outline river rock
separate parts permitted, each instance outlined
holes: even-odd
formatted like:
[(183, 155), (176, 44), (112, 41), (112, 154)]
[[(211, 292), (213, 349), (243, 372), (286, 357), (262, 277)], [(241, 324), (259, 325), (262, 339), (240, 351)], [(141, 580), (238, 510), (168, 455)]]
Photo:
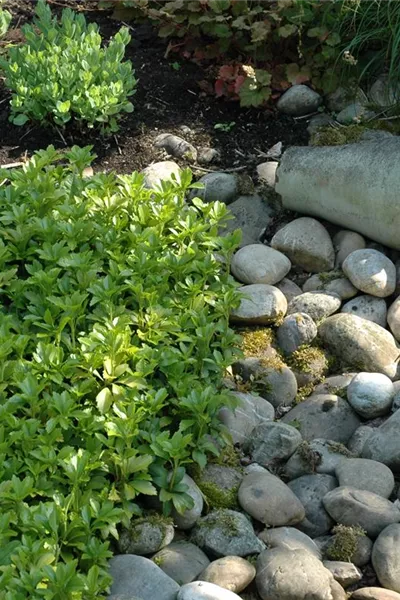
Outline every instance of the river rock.
[(372, 563), (380, 584), (384, 587), (396, 592), (400, 593), (400, 525), (396, 523), (388, 526), (380, 533), (373, 547), (372, 554)]
[(358, 102), (353, 102), (344, 108), (336, 115), (336, 119), (339, 123), (343, 125), (347, 125), (356, 124), (369, 119), (376, 115), (375, 113), (362, 104)]
[(198, 577), (198, 576), (210, 563), (209, 559), (200, 548), (189, 542), (185, 541), (177, 541), (167, 546), (152, 557), (153, 562), (159, 566), (166, 574), (180, 585), (183, 585), (192, 581)]
[[(347, 546), (346, 543), (346, 537), (344, 537), (349, 534), (343, 533), (334, 533), (333, 535), (321, 537), (314, 540), (319, 547), (325, 559), (334, 560), (344, 560), (349, 561), (358, 567), (365, 566), (370, 562), (373, 544), (372, 540), (365, 535), (355, 535), (352, 542), (353, 549), (348, 546), (349, 542), (347, 537)], [(350, 554), (347, 553), (347, 550), (351, 550)]]
[(346, 596), (344, 590), (334, 579), (332, 575), (315, 556), (307, 550), (289, 550), (282, 548), (274, 548), (261, 553), (257, 561), (257, 568), (256, 583), (258, 592), (263, 600), (345, 600)]
[(256, 575), (256, 570), (253, 564), (242, 558), (237, 556), (227, 556), (214, 561), (199, 575), (198, 580), (205, 581), (218, 585), (223, 588), (236, 593), (240, 593), (244, 589), (252, 582)]
[(173, 509), (172, 516), (177, 527), (184, 530), (192, 528), (199, 518), (203, 509), (203, 496), (197, 485), (189, 475), (185, 474), (182, 480), (181, 484), (185, 484), (188, 488), (185, 492), (192, 497), (194, 504), (191, 509), (185, 509), (182, 514)]
[(256, 382), (259, 393), (271, 404), (276, 408), (281, 405), (286, 406), (290, 406), (293, 402), (297, 394), (298, 389), (296, 377), (290, 369), (280, 361), (276, 361), (276, 364), (272, 366), (264, 366), (260, 360), (250, 357), (235, 362), (232, 366), (232, 370), (235, 375), (239, 375), (245, 382)]
[(364, 319), (374, 322), (384, 328), (386, 327), (387, 309), (385, 299), (375, 297), (370, 295), (363, 295), (354, 298), (342, 306), (341, 312), (352, 314)]
[[(303, 293), (301, 288), (296, 284), (289, 279), (285, 278), (283, 280), (276, 284), (276, 286), (285, 296), (288, 303), (295, 297)], [(400, 272), (400, 265), (399, 270)]]
[(306, 292), (295, 298), (288, 304), (287, 311), (288, 315), (295, 313), (304, 313), (309, 315), (313, 320), (318, 321), (329, 316), (338, 310), (341, 305), (341, 301), (338, 295), (330, 293), (316, 291), (314, 292)]
[(361, 453), (362, 457), (372, 459), (387, 465), (390, 469), (396, 473), (400, 473), (400, 411), (397, 411), (392, 415), (381, 425), (373, 430), (367, 438)]
[(330, 112), (338, 113), (350, 103), (356, 101), (365, 104), (369, 101), (364, 91), (360, 87), (355, 88), (351, 86), (339, 86), (336, 90), (330, 93), (326, 97), (326, 104)]
[(239, 190), (238, 178), (235, 174), (220, 172), (212, 172), (200, 177), (199, 182), (205, 186), (201, 189), (197, 189), (192, 191), (191, 197), (198, 197), (207, 203), (215, 201), (225, 202), (225, 204), (229, 204), (238, 198)]
[(241, 229), (242, 234), (241, 247), (250, 244), (258, 243), (265, 229), (270, 222), (272, 217), (272, 208), (257, 194), (252, 195), (241, 196), (229, 205), (229, 211), (234, 218), (228, 221), (220, 231), (220, 235), (230, 234), (237, 229)]
[(396, 285), (396, 268), (392, 261), (380, 252), (370, 248), (357, 250), (347, 256), (342, 265), (343, 271), (356, 288), (370, 295), (383, 298), (389, 296), (394, 292)]
[(350, 439), (347, 446), (350, 452), (356, 457), (362, 456), (363, 449), (369, 438), (374, 432), (375, 428), (365, 425), (361, 425), (354, 433)]
[(315, 274), (306, 280), (303, 286), (303, 292), (320, 291), (337, 295), (342, 301), (353, 297), (359, 292), (344, 275), (339, 271), (331, 271), (333, 272)]
[(222, 509), (218, 510), (214, 510), (207, 515), (201, 518), (196, 524), (192, 532), (192, 542), (197, 545), (210, 556), (218, 558), (232, 555), (244, 557), (251, 554), (257, 554), (264, 549), (264, 544), (256, 537), (251, 522), (244, 514), (228, 509)]
[(256, 169), (258, 177), (259, 183), (269, 188), (274, 189), (276, 181), (276, 174), (277, 168), (279, 164), (277, 161), (267, 161), (258, 165)]
[(285, 92), (279, 99), (277, 103), (277, 109), (281, 112), (293, 116), (303, 116), (315, 112), (322, 103), (322, 97), (308, 86), (300, 84), (301, 85), (294, 85)]
[(239, 307), (232, 310), (230, 315), (231, 321), (235, 323), (256, 324), (271, 324), (278, 318), (285, 316), (287, 309), (287, 302), (285, 297), (281, 291), (275, 287), (267, 284), (254, 284), (241, 287), (239, 291), (243, 294)]
[(276, 528), (267, 528), (260, 533), (258, 537), (266, 544), (268, 548), (281, 548), (289, 550), (306, 550), (313, 554), (316, 558), (321, 559), (321, 553), (316, 543), (307, 535), (298, 529), (291, 527), (278, 527)]
[(295, 524), (303, 520), (305, 513), (304, 507), (290, 488), (277, 477), (268, 472), (256, 472), (249, 473), (245, 476), (239, 489), (238, 499), (241, 507), (254, 518), (268, 526), (279, 526)]
[(251, 435), (244, 447), (246, 452), (249, 453), (252, 460), (265, 467), (287, 460), (291, 456), (302, 441), (301, 434), (293, 427), (284, 423), (271, 421), (258, 426), (253, 430)]
[(323, 500), (324, 506), (327, 511), (335, 521), (344, 525), (351, 526), (358, 525), (364, 529), (370, 538), (376, 538), (386, 526), (400, 521), (400, 510), (392, 503), (388, 500), (374, 493), (350, 487), (339, 487), (334, 490), (327, 493)]
[(197, 483), (199, 487), (215, 508), (232, 508), (236, 507), (237, 490), (243, 477), (242, 471), (238, 468), (218, 464), (208, 463), (198, 476)]
[(147, 167), (141, 172), (144, 177), (144, 186), (147, 188), (155, 188), (159, 186), (161, 181), (174, 179), (174, 177), (178, 177), (181, 171), (179, 167), (175, 162), (171, 161), (160, 161), (162, 162), (157, 162)]
[(191, 144), (182, 138), (170, 133), (161, 133), (154, 139), (154, 146), (157, 148), (164, 148), (169, 155), (179, 158), (185, 158), (185, 159), (193, 162), (197, 161), (197, 156), (198, 156), (196, 148)]
[(391, 82), (386, 74), (383, 74), (378, 77), (369, 90), (369, 97), (373, 104), (380, 108), (387, 108), (392, 106), (399, 102), (400, 96), (400, 87), (394, 83)]
[(221, 408), (218, 414), (220, 420), (228, 429), (234, 444), (243, 444), (257, 425), (274, 419), (275, 412), (273, 406), (263, 398), (249, 393), (233, 392), (238, 400), (238, 406), (233, 410), (225, 407)]
[(342, 373), (344, 374), (329, 376), (322, 382), (315, 387), (314, 392), (316, 394), (335, 394), (340, 396), (345, 395), (348, 386), (356, 374), (357, 373)]
[(387, 315), (387, 321), (390, 329), (393, 335), (397, 341), (400, 341), (400, 295), (390, 306)]
[(348, 562), (338, 561), (324, 561), (323, 563), (326, 568), (331, 572), (335, 580), (345, 589), (351, 585), (355, 584), (362, 579), (362, 572), (353, 564)]
[(352, 593), (351, 600), (400, 600), (400, 594), (392, 591), (377, 587), (365, 587), (359, 589)]
[(201, 581), (195, 581), (197, 582), (192, 582), (183, 586), (178, 593), (177, 600), (240, 600), (240, 597), (236, 594), (212, 583)]
[(159, 600), (175, 600), (180, 587), (176, 582), (165, 574), (155, 563), (145, 557), (128, 554), (124, 555), (116, 555), (110, 561), (110, 574), (113, 579), (110, 592), (112, 598), (117, 600), (121, 597), (136, 600), (146, 600), (153, 598)]
[(358, 458), (352, 458), (341, 461), (336, 468), (336, 474), (340, 486), (345, 487), (352, 487), (363, 490), (373, 492), (385, 498), (389, 498), (393, 490), (395, 482), (392, 471), (385, 465), (373, 460)]
[(393, 336), (379, 325), (356, 316), (345, 313), (341, 313), (327, 318), (319, 327), (319, 334), (322, 340), (329, 350), (340, 358), (347, 366), (368, 372), (380, 372), (391, 378), (395, 377), (397, 370), (397, 360), (399, 352)]
[(306, 217), (301, 217), (291, 222), (278, 231), (271, 240), (271, 246), (287, 255), (293, 264), (301, 267), (307, 271), (314, 272), (328, 271), (334, 268), (334, 251), (332, 241), (327, 231), (320, 222), (312, 218)]
[(291, 264), (288, 258), (280, 252), (262, 244), (253, 244), (243, 247), (236, 252), (232, 259), (231, 266), (231, 271), (235, 278), (239, 281), (246, 284), (268, 284), (273, 285), (284, 278), (291, 268)]
[(333, 244), (336, 252), (335, 267), (340, 268), (348, 255), (357, 250), (365, 249), (366, 245), (366, 242), (363, 236), (355, 232), (346, 230), (339, 230), (333, 238)]
[(327, 534), (334, 524), (332, 519), (325, 509), (322, 501), (326, 494), (337, 487), (337, 482), (336, 478), (325, 474), (312, 474), (300, 477), (289, 482), (288, 486), (297, 496), (305, 508), (306, 513), (304, 520), (297, 524), (297, 527), (312, 538), (318, 536)]
[(321, 113), (312, 117), (309, 121), (307, 128), (307, 132), (311, 137), (321, 129), (334, 124), (335, 122), (331, 116), (326, 113)]
[(304, 441), (300, 444), (295, 452), (286, 463), (284, 472), (286, 477), (290, 480), (309, 474), (318, 473), (322, 474), (335, 475), (336, 467), (343, 461), (352, 456), (345, 446), (332, 440), (320, 439), (315, 439), (311, 441)]
[(318, 332), (317, 326), (309, 315), (305, 313), (298, 312), (291, 314), (284, 319), (283, 323), (279, 327), (277, 331), (277, 341), (282, 351), (287, 354), (290, 354), (295, 351), (301, 346), (306, 344), (310, 344), (316, 336)]
[(347, 389), (347, 397), (350, 404), (356, 412), (366, 419), (372, 419), (390, 412), (391, 407), (395, 393), (394, 387), (392, 381), (386, 376), (380, 373), (362, 373), (356, 375), (350, 384)]
[(122, 529), (119, 537), (118, 544), (119, 551), (123, 554), (129, 554), (146, 555), (153, 554), (165, 546), (171, 543), (175, 533), (173, 524), (162, 520), (153, 520), (145, 518), (133, 521), (129, 529)]
[(323, 394), (310, 397), (294, 407), (281, 419), (282, 422), (296, 426), (299, 430), (304, 440), (311, 440), (322, 437), (326, 439), (346, 444), (360, 424), (360, 420), (347, 401), (333, 394)]

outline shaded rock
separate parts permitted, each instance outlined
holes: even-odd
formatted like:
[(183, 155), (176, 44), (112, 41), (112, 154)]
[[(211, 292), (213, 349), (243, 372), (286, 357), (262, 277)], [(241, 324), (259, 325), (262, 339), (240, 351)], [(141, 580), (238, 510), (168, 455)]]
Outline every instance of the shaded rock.
[(368, 372), (380, 372), (392, 378), (396, 375), (398, 351), (393, 336), (378, 325), (374, 323), (353, 315), (342, 313), (327, 318), (319, 327), (319, 334), (322, 340), (329, 350), (336, 355), (348, 366)]
[(389, 413), (395, 392), (393, 384), (388, 377), (380, 373), (359, 373), (354, 378), (347, 388), (347, 397), (350, 404), (356, 412), (366, 419), (372, 419), (385, 414)]
[(208, 173), (200, 178), (198, 182), (204, 185), (204, 189), (197, 189), (192, 191), (191, 197), (198, 197), (205, 202), (221, 201), (228, 205), (235, 200), (239, 194), (239, 188), (237, 175), (221, 172), (211, 172), (213, 173)]
[(174, 535), (174, 526), (166, 520), (160, 519), (144, 519), (133, 520), (130, 529), (122, 529), (119, 537), (118, 544), (119, 551), (124, 554), (129, 554), (146, 555), (154, 553), (172, 542)]
[(374, 322), (384, 328), (386, 327), (387, 307), (384, 299), (375, 297), (370, 295), (363, 295), (354, 298), (342, 306), (341, 312), (346, 313), (353, 314), (361, 318)]
[(232, 555), (243, 557), (252, 554), (256, 554), (260, 552), (264, 549), (264, 544), (256, 536), (250, 521), (244, 514), (228, 509), (222, 509), (220, 510), (215, 510), (200, 519), (193, 530), (191, 541), (197, 545), (209, 555), (217, 558)]
[(240, 290), (243, 294), (239, 307), (232, 310), (230, 317), (232, 322), (254, 324), (270, 324), (278, 318), (285, 316), (287, 308), (287, 302), (285, 297), (279, 289), (270, 285), (264, 284), (254, 284), (241, 287)]
[(389, 468), (383, 464), (372, 460), (359, 458), (352, 458), (340, 462), (336, 469), (336, 474), (340, 486), (345, 487), (351, 487), (372, 492), (377, 494), (385, 498), (389, 498), (394, 488), (394, 478), (393, 474)]
[(172, 516), (177, 527), (184, 530), (189, 529), (198, 521), (203, 509), (203, 497), (201, 491), (193, 480), (189, 475), (185, 474), (181, 483), (185, 484), (189, 488), (185, 492), (191, 496), (194, 502), (193, 508), (187, 509), (180, 515), (174, 508), (172, 512)]
[(368, 248), (355, 251), (348, 255), (344, 261), (342, 267), (344, 272), (356, 288), (368, 294), (382, 298), (389, 296), (394, 292), (396, 285), (396, 268), (392, 261), (383, 254), (373, 249)]
[(368, 102), (368, 98), (362, 89), (358, 87), (357, 88), (346, 86), (339, 86), (335, 91), (331, 93), (326, 96), (326, 104), (329, 110), (332, 112), (338, 113), (352, 102), (356, 101), (362, 104), (366, 104)]
[(229, 205), (229, 211), (234, 218), (226, 223), (223, 229), (220, 230), (220, 235), (228, 234), (239, 228), (242, 232), (242, 239), (240, 245), (243, 246), (259, 242), (262, 235), (265, 229), (271, 221), (272, 213), (272, 209), (258, 194), (241, 196)]
[(280, 548), (290, 550), (305, 550), (313, 554), (316, 558), (321, 559), (321, 553), (316, 543), (308, 535), (297, 529), (290, 527), (279, 527), (275, 528), (267, 528), (260, 533), (258, 537), (266, 544), (269, 549), (276, 548)]
[(313, 320), (317, 321), (329, 316), (338, 310), (341, 305), (341, 300), (337, 295), (325, 292), (316, 291), (314, 292), (308, 292), (304, 293), (290, 301), (287, 308), (287, 314), (300, 313), (308, 314)]
[(301, 347), (290, 356), (290, 364), (297, 381), (299, 388), (321, 381), (328, 370), (328, 360), (322, 349), (315, 347)]
[(348, 562), (336, 561), (324, 561), (323, 563), (326, 568), (331, 572), (335, 580), (344, 588), (346, 588), (356, 583), (362, 579), (362, 572), (353, 564)]
[(190, 542), (182, 541), (178, 541), (167, 546), (153, 556), (152, 560), (171, 578), (181, 586), (192, 581), (211, 563), (202, 550)]
[(287, 316), (277, 330), (277, 341), (281, 349), (284, 353), (289, 354), (297, 350), (300, 346), (311, 343), (318, 333), (317, 327), (313, 320), (308, 314), (299, 312)]
[(288, 303), (295, 297), (303, 293), (300, 287), (292, 281), (286, 278), (283, 279), (283, 280), (276, 284), (276, 286), (285, 296)]
[(296, 378), (292, 371), (285, 365), (281, 362), (277, 361), (275, 366), (263, 366), (263, 362), (255, 358), (248, 358), (234, 362), (232, 366), (233, 373), (240, 376), (245, 382), (250, 381), (255, 382), (253, 384), (266, 400), (276, 408), (281, 405), (288, 406), (292, 404), (296, 396), (298, 388)]
[(154, 188), (159, 186), (160, 182), (165, 180), (169, 180), (174, 177), (178, 177), (181, 171), (179, 167), (175, 162), (171, 161), (161, 161), (153, 164), (145, 168), (142, 172), (144, 176), (144, 186), (147, 188)]
[(340, 230), (333, 238), (333, 244), (336, 252), (335, 267), (340, 268), (348, 255), (357, 250), (365, 249), (366, 243), (364, 237), (355, 232), (346, 230)]
[(377, 78), (375, 82), (372, 85), (369, 91), (369, 97), (373, 104), (380, 108), (387, 108), (392, 106), (399, 102), (400, 98), (400, 87), (390, 82), (389, 78), (385, 73)]
[(303, 116), (315, 112), (322, 103), (322, 97), (308, 86), (300, 84), (302, 85), (294, 85), (285, 92), (279, 99), (277, 103), (277, 109), (281, 112), (293, 116)]
[(372, 563), (380, 584), (384, 587), (396, 592), (400, 593), (400, 525), (396, 523), (388, 526), (380, 533), (374, 544), (372, 552)]
[(344, 590), (334, 579), (332, 575), (315, 556), (306, 550), (288, 550), (280, 548), (275, 548), (271, 550), (267, 550), (260, 555), (257, 561), (257, 568), (256, 583), (258, 592), (263, 600), (345, 600), (346, 596)]
[(311, 440), (322, 437), (337, 442), (346, 444), (357, 428), (360, 424), (360, 420), (346, 400), (332, 394), (323, 394), (310, 397), (293, 408), (280, 421), (297, 427), (305, 440)]
[(292, 221), (277, 232), (271, 240), (271, 246), (287, 255), (293, 264), (297, 265), (303, 268), (307, 271), (314, 272), (328, 271), (332, 269), (334, 265), (334, 251), (331, 239), (327, 231), (319, 221), (308, 217), (302, 217)]
[(349, 125), (367, 120), (375, 116), (375, 113), (362, 104), (357, 102), (353, 102), (344, 108), (336, 115), (336, 119), (340, 124), (345, 125)]
[(267, 186), (273, 189), (275, 187), (276, 173), (277, 168), (279, 163), (275, 161), (268, 161), (260, 164), (256, 167), (259, 182), (262, 184)]
[(387, 465), (390, 469), (396, 473), (400, 472), (400, 411), (397, 411), (392, 415), (381, 425), (373, 430), (367, 438), (361, 452), (362, 457), (372, 459)]
[(245, 450), (250, 454), (252, 460), (265, 467), (278, 462), (286, 460), (291, 456), (302, 441), (301, 434), (292, 426), (274, 421), (257, 426), (253, 431), (245, 446)]
[(400, 521), (400, 511), (395, 505), (384, 498), (374, 493), (349, 487), (339, 487), (334, 490), (327, 493), (323, 500), (325, 508), (330, 515), (335, 521), (344, 525), (353, 526), (358, 525), (364, 529), (370, 538), (376, 538), (379, 534), (386, 526)]
[(390, 305), (387, 315), (387, 321), (390, 329), (393, 335), (397, 341), (400, 341), (400, 296)]
[(125, 597), (136, 600), (147, 600), (150, 598), (157, 598), (157, 600), (175, 600), (179, 589), (179, 585), (150, 560), (141, 556), (126, 554), (124, 555), (116, 555), (110, 561), (110, 574), (113, 579), (110, 592), (112, 598), (116, 599)]
[(348, 446), (349, 451), (353, 453), (356, 456), (361, 456), (364, 446), (371, 435), (375, 430), (375, 429), (369, 426), (362, 425), (355, 431), (353, 435), (349, 441)]
[(154, 141), (154, 147), (165, 149), (167, 153), (175, 157), (182, 158), (193, 162), (197, 161), (197, 151), (194, 146), (182, 138), (173, 134), (167, 133), (160, 133)]
[(308, 279), (306, 281), (303, 286), (303, 292), (320, 291), (335, 294), (342, 300), (348, 299), (353, 297), (359, 292), (344, 275), (339, 271), (333, 271), (330, 273), (322, 273), (313, 275)]
[(242, 444), (248, 438), (255, 427), (260, 424), (274, 419), (275, 412), (273, 406), (267, 401), (261, 397), (250, 394), (238, 392), (232, 392), (239, 399), (239, 404), (234, 411), (224, 407), (219, 412), (219, 418), (229, 430), (234, 444)]
[(297, 496), (305, 508), (305, 519), (296, 525), (299, 529), (311, 537), (316, 537), (328, 533), (334, 524), (332, 519), (325, 509), (322, 501), (326, 494), (337, 487), (337, 482), (336, 478), (325, 474), (313, 474), (309, 475), (305, 475), (289, 482), (288, 486)]
[(246, 475), (241, 484), (238, 496), (240, 506), (255, 519), (269, 526), (277, 526), (288, 525), (299, 523), (303, 519), (305, 514), (304, 507), (290, 488), (277, 477), (267, 472), (253, 472)]
[(236, 593), (240, 593), (244, 589), (252, 582), (256, 575), (256, 570), (253, 564), (242, 558), (237, 556), (228, 556), (212, 562), (197, 578), (201, 581), (205, 581), (216, 584), (223, 588)]
[(307, 127), (307, 131), (310, 136), (318, 132), (318, 130), (327, 126), (334, 124), (334, 120), (329, 114), (321, 113), (311, 117)]
[(197, 152), (198, 156), (197, 160), (199, 164), (210, 164), (210, 163), (218, 161), (220, 157), (220, 155), (219, 151), (213, 148), (207, 147), (200, 147)]
[(196, 480), (200, 489), (205, 496), (208, 503), (214, 508), (237, 508), (237, 492), (243, 477), (242, 471), (237, 468), (216, 464), (208, 463)]
[(400, 594), (392, 591), (377, 587), (365, 587), (359, 589), (352, 593), (351, 600), (400, 600)]
[(273, 285), (282, 280), (291, 268), (291, 264), (288, 258), (282, 253), (262, 244), (250, 244), (239, 249), (232, 258), (231, 265), (231, 271), (235, 278), (239, 281), (246, 284), (256, 284), (260, 283)]
[(285, 475), (289, 480), (308, 474), (318, 473), (322, 474), (335, 475), (336, 467), (344, 460), (351, 456), (350, 452), (343, 445), (331, 440), (321, 439), (313, 439), (315, 440), (301, 442), (296, 451), (290, 458), (285, 466)]
[(240, 597), (236, 594), (212, 583), (201, 581), (197, 581), (184, 585), (178, 593), (177, 600), (240, 600)]
[(344, 395), (347, 388), (350, 383), (356, 374), (357, 373), (344, 373), (340, 375), (335, 375), (328, 377), (321, 383), (316, 386), (314, 390), (314, 394), (335, 394), (340, 396)]

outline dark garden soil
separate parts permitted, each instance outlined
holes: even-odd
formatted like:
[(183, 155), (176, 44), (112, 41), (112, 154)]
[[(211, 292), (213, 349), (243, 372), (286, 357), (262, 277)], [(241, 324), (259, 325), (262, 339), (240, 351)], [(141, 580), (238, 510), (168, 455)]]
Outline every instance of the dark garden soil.
[[(156, 37), (150, 27), (131, 25), (132, 40), (128, 48), (126, 57), (132, 61), (138, 80), (137, 91), (132, 99), (136, 110), (123, 118), (118, 135), (105, 140), (91, 132), (81, 133), (70, 127), (62, 132), (28, 124), (21, 128), (9, 123), (9, 93), (0, 80), (0, 165), (18, 161), (30, 156), (34, 150), (40, 149), (52, 144), (59, 149), (75, 144), (82, 145), (92, 144), (98, 157), (94, 170), (114, 170), (121, 173), (127, 173), (141, 169), (153, 162), (167, 158), (164, 150), (153, 148), (153, 140), (158, 134), (166, 132), (178, 134), (197, 147), (212, 146), (220, 152), (220, 161), (205, 168), (212, 170), (225, 170), (242, 168), (251, 176), (256, 165), (266, 159), (262, 156), (272, 146), (281, 140), (284, 149), (290, 145), (303, 145), (307, 143), (306, 120), (295, 120), (267, 109), (241, 109), (236, 102), (228, 102), (203, 94), (198, 83), (205, 79), (205, 73), (200, 66), (171, 55), (165, 59), (166, 43)], [(107, 40), (122, 24), (110, 19), (111, 11), (98, 10), (98, 2), (81, 2), (70, 0), (48, 0), (56, 13), (67, 5), (84, 11), (88, 20), (95, 20), (100, 26), (103, 37)], [(23, 37), (20, 27), (32, 18), (36, 0), (7, 0), (6, 5), (13, 15), (12, 25), (6, 40), (17, 44)], [(228, 133), (213, 129), (217, 123), (236, 123)], [(190, 127), (191, 133), (182, 134), (181, 126)], [(203, 167), (195, 172), (199, 175), (206, 171)], [(184, 161), (179, 160), (180, 165), (184, 167)]]

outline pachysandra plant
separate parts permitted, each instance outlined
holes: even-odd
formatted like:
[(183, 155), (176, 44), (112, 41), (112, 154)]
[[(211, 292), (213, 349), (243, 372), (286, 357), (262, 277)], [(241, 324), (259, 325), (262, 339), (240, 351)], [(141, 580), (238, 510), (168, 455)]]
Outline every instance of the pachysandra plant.
[(88, 127), (99, 127), (102, 132), (114, 132), (118, 130), (118, 121), (123, 112), (133, 112), (133, 105), (128, 99), (135, 92), (136, 81), (130, 61), (123, 61), (126, 47), (130, 40), (128, 28), (122, 27), (104, 48), (98, 26), (93, 23), (88, 25), (84, 16), (69, 9), (63, 10), (60, 22), (52, 15), (49, 7), (44, 0), (39, 0), (36, 7), (36, 17), (33, 24), (27, 24), (22, 29), (26, 40), (24, 44), (10, 48), (8, 57), (1, 60), (0, 65), (5, 71), (5, 84), (12, 92), (10, 120), (17, 125), (23, 125), (29, 120), (63, 126), (72, 119)]
[(120, 526), (129, 527), (132, 518), (143, 513), (148, 495), (159, 495), (166, 514), (193, 506), (183, 479), (186, 464), (196, 463), (203, 468), (210, 453), (217, 453), (226, 436), (217, 418), (220, 406), (233, 406), (233, 399), (221, 384), (226, 369), (236, 358), (237, 337), (229, 326), (229, 310), (238, 303), (238, 290), (220, 256), (228, 262), (238, 242), (238, 235), (218, 236), (228, 214), (225, 204), (185, 200), (192, 174), (185, 170), (175, 182), (165, 182), (156, 190), (145, 189), (142, 175), (120, 176), (102, 173), (83, 179), (82, 172), (92, 159), (90, 148), (74, 148), (63, 156), (51, 147), (36, 153), (21, 169), (0, 171), (0, 345), (0, 596), (2, 600), (93, 600), (105, 597), (110, 583), (107, 565), (111, 555), (109, 538), (117, 538)]

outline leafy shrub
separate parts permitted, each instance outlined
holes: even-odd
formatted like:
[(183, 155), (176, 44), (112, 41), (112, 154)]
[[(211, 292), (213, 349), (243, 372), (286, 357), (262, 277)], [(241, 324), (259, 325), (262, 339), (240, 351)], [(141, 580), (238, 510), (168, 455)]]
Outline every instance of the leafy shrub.
[(101, 48), (102, 39), (97, 24), (87, 24), (84, 16), (69, 9), (63, 11), (60, 24), (52, 17), (50, 9), (44, 0), (37, 2), (35, 22), (22, 27), (26, 40), (24, 44), (10, 49), (8, 58), (0, 62), (6, 73), (6, 86), (13, 91), (11, 103), (11, 121), (17, 125), (22, 125), (29, 120), (54, 123), (63, 126), (73, 118), (89, 127), (100, 126), (104, 132), (118, 130), (117, 121), (121, 112), (132, 112), (133, 106), (128, 97), (133, 94), (136, 83), (130, 61), (122, 62), (126, 46), (131, 38), (125, 26), (113, 37), (107, 47)]
[(204, 467), (209, 453), (220, 453), (211, 439), (222, 442), (225, 435), (216, 416), (221, 405), (232, 405), (232, 397), (220, 386), (225, 369), (236, 357), (236, 336), (227, 324), (230, 307), (238, 302), (238, 292), (221, 257), (228, 260), (236, 245), (238, 236), (217, 237), (228, 211), (223, 203), (204, 204), (195, 198), (191, 206), (184, 201), (192, 175), (186, 170), (176, 183), (164, 183), (157, 191), (144, 188), (142, 175), (119, 176), (103, 173), (84, 179), (81, 174), (92, 158), (89, 148), (74, 148), (63, 157), (52, 148), (37, 152), (21, 170), (0, 171), (0, 291), (0, 597), (5, 600), (91, 600), (102, 598), (110, 582), (106, 567), (110, 554), (109, 537), (117, 537), (118, 524), (128, 525), (133, 515), (139, 515), (146, 495), (159, 495), (167, 515), (174, 506), (179, 512), (193, 505), (182, 481), (186, 465), (195, 462)]
[(0, 0), (0, 38), (1, 38), (7, 33), (11, 20), (11, 13), (5, 9), (2, 8), (3, 2), (3, 0)]
[(197, 1), (175, 0), (168, 1), (148, 0), (122, 0), (125, 19), (130, 15), (126, 10), (131, 10), (131, 18), (148, 18), (158, 28), (159, 36), (167, 38), (182, 38), (175, 44), (172, 40), (169, 47), (183, 49), (185, 54), (199, 60), (211, 59), (222, 65), (225, 71), (238, 69), (238, 76), (227, 82), (221, 74), (216, 79), (215, 90), (217, 94), (239, 99), (243, 106), (256, 106), (264, 103), (271, 95), (273, 89), (282, 91), (291, 84), (312, 81), (314, 85), (327, 91), (334, 88), (337, 82), (333, 68), (327, 71), (327, 65), (333, 65), (339, 54), (340, 37), (335, 29), (342, 2), (327, 2), (319, 0), (278, 0), (272, 3), (261, 0), (203, 0)]

